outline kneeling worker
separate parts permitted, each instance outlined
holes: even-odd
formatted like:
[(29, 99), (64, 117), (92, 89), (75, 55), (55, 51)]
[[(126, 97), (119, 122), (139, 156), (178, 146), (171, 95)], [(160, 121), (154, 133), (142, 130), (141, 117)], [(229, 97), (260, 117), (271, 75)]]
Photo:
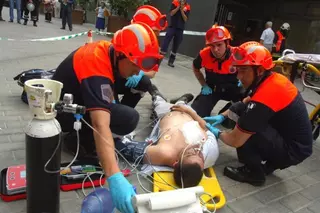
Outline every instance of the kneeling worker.
[[(158, 67), (159, 62), (162, 57), (159, 53), (159, 49), (157, 37), (149, 26), (140, 23), (129, 25), (116, 32), (111, 42), (105, 41), (100, 41), (84, 45), (73, 52), (59, 65), (52, 79), (63, 83), (62, 96), (66, 93), (73, 94), (75, 103), (86, 106), (88, 112), (84, 117), (99, 133), (93, 132), (87, 125), (83, 125), (80, 131), (80, 142), (84, 147), (94, 150), (94, 141), (98, 156), (107, 178), (113, 202), (118, 210), (124, 213), (132, 213), (134, 212), (131, 202), (131, 198), (135, 193), (132, 186), (122, 174), (118, 166), (114, 150), (114, 142), (112, 134), (125, 135), (133, 131), (136, 127), (139, 120), (139, 113), (134, 109), (125, 105), (113, 103), (114, 97), (114, 92), (113, 92), (116, 76), (120, 76), (126, 78), (138, 73), (141, 69), (145, 71), (154, 70)], [(62, 127), (62, 132), (72, 132), (74, 118), (70, 115), (63, 114), (57, 117)]]
[[(155, 77), (155, 75), (158, 70), (152, 70), (147, 72), (141, 71), (136, 75), (131, 76), (127, 78), (121, 78), (117, 79), (116, 90), (118, 94), (124, 94), (124, 96), (120, 103), (130, 106), (134, 108), (147, 91), (152, 96), (158, 92), (156, 87), (152, 85), (150, 79)], [(151, 27), (157, 37), (160, 32), (166, 28), (168, 23), (167, 24), (166, 15), (161, 14), (161, 12), (156, 8), (152, 6), (148, 5), (144, 5), (139, 7), (133, 17), (131, 21), (132, 24), (137, 23), (142, 23), (146, 24)]]
[[(221, 26), (213, 25), (212, 28), (207, 31), (205, 38), (207, 47), (203, 48), (193, 62), (193, 71), (201, 86), (201, 92), (195, 99), (191, 106), (201, 117), (210, 116), (211, 112), (219, 100), (234, 101), (241, 100), (241, 87), (239, 87), (236, 71), (231, 65), (233, 48), (230, 46), (231, 34), (225, 27)], [(205, 78), (200, 71), (201, 67), (205, 69)]]
[(176, 184), (180, 187), (190, 187), (197, 186), (203, 177), (203, 170), (214, 165), (219, 155), (219, 150), (216, 138), (206, 127), (206, 122), (190, 107), (185, 105), (193, 99), (192, 94), (186, 94), (177, 99), (175, 105), (168, 103), (161, 96), (156, 96), (153, 100), (154, 111), (159, 119), (146, 142), (140, 142), (129, 140), (125, 138), (120, 142), (115, 143), (117, 149), (125, 156), (127, 160), (134, 162), (139, 162), (140, 158), (142, 163), (161, 166), (167, 166), (173, 168), (173, 176)]
[(313, 144), (311, 126), (304, 101), (297, 88), (283, 75), (270, 71), (274, 66), (270, 52), (263, 46), (256, 42), (246, 42), (236, 49), (234, 53), (233, 65), (237, 68), (237, 76), (247, 90), (249, 96), (242, 101), (233, 104), (223, 115), (237, 121), (236, 127), (230, 132), (221, 131), (207, 122), (207, 127), (222, 141), (228, 145), (237, 148), (238, 160), (245, 165), (237, 168), (227, 166), (224, 170), (224, 175), (236, 181), (245, 182), (258, 186), (264, 184), (265, 180), (265, 176), (278, 169), (284, 169), (302, 162), (312, 154), (312, 150)]

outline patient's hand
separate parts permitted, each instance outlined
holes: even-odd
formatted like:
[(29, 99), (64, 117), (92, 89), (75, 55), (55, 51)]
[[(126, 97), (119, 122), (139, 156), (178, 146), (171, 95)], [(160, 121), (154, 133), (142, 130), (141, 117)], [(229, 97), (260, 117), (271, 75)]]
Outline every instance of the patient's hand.
[(190, 108), (184, 105), (173, 105), (171, 108), (172, 111), (177, 111), (186, 113), (190, 114), (189, 111), (190, 113)]

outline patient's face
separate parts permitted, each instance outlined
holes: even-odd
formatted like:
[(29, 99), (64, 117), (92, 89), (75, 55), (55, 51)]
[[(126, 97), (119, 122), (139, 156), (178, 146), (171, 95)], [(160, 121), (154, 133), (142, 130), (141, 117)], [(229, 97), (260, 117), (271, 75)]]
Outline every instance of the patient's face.
[(188, 164), (192, 164), (196, 163), (196, 164), (200, 165), (201, 168), (204, 169), (204, 158), (202, 153), (201, 150), (199, 150), (200, 145), (196, 144), (187, 149), (184, 154), (183, 159), (183, 163)]

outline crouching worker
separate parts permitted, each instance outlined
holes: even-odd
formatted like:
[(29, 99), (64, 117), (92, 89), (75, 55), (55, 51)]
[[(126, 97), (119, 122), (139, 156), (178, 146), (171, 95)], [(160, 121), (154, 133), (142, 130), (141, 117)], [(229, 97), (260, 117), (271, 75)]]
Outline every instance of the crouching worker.
[[(136, 127), (139, 120), (139, 115), (137, 111), (131, 107), (120, 104), (114, 104), (114, 86), (118, 75), (126, 78), (138, 73), (141, 69), (147, 72), (157, 66), (159, 61), (162, 57), (159, 53), (159, 49), (157, 38), (150, 27), (144, 24), (131, 24), (116, 32), (111, 42), (106, 41), (102, 41), (86, 44), (70, 54), (58, 67), (52, 79), (63, 82), (62, 97), (66, 92), (74, 95), (74, 103), (87, 107), (87, 113), (83, 118), (92, 125), (96, 132), (83, 123), (80, 133), (80, 144), (85, 155), (94, 152), (95, 148), (102, 166), (107, 178), (113, 202), (119, 211), (125, 213), (132, 213), (134, 212), (131, 202), (131, 198), (135, 193), (132, 186), (122, 174), (118, 166), (114, 149), (114, 142), (112, 134), (125, 135), (133, 131)], [(73, 145), (76, 148), (76, 140), (74, 136), (73, 125), (74, 120), (73, 115), (67, 114), (62, 114), (56, 117), (61, 125), (63, 132), (70, 132), (69, 137), (66, 137), (64, 143)]]
[(193, 99), (192, 94), (186, 94), (177, 100), (175, 105), (168, 103), (161, 96), (156, 96), (153, 100), (154, 110), (159, 119), (152, 131), (150, 137), (145, 142), (129, 141), (125, 139), (120, 143), (116, 143), (116, 148), (130, 161), (137, 162), (143, 157), (143, 163), (161, 166), (167, 166), (174, 169), (174, 180), (179, 187), (190, 187), (197, 186), (201, 180), (203, 175), (203, 170), (214, 165), (219, 155), (219, 150), (215, 136), (206, 128), (206, 122), (201, 118), (197, 114), (191, 107), (185, 105)]
[[(116, 82), (116, 90), (118, 94), (125, 94), (120, 103), (130, 106), (134, 108), (145, 94), (147, 92), (152, 96), (159, 93), (156, 87), (151, 83), (150, 79), (154, 78), (157, 72), (159, 67), (157, 66), (152, 70), (146, 72), (142, 70), (136, 75), (131, 76), (127, 78), (119, 77)], [(158, 37), (160, 31), (165, 29), (167, 25), (166, 15), (161, 14), (159, 10), (152, 6), (148, 5), (144, 5), (139, 7), (134, 15), (131, 21), (132, 24), (137, 23), (143, 23), (149, 26)], [(153, 63), (149, 64), (151, 65), (145, 64), (145, 66), (153, 66)]]
[[(233, 65), (237, 68), (237, 76), (248, 93), (248, 97), (241, 102), (234, 103), (230, 108), (219, 116), (229, 117), (237, 122), (236, 127), (231, 131), (227, 132), (219, 130), (208, 122), (207, 126), (215, 136), (228, 145), (236, 148), (239, 161), (245, 165), (237, 168), (228, 166), (224, 170), (224, 175), (236, 181), (245, 182), (258, 186), (264, 184), (267, 175), (278, 169), (284, 169), (302, 162), (312, 154), (312, 134), (311, 127), (305, 103), (297, 88), (283, 75), (270, 71), (274, 66), (270, 52), (263, 46), (256, 42), (248, 42), (241, 45), (234, 53)], [(210, 121), (214, 122), (215, 115)]]

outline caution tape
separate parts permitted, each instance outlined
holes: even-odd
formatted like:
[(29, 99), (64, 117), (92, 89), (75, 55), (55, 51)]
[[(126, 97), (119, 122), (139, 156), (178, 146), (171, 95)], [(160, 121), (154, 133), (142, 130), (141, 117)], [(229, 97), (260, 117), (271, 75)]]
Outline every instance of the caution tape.
[[(70, 35), (55, 37), (44, 38), (28, 39), (16, 39), (6, 38), (0, 37), (0, 41), (25, 41), (36, 42), (41, 41), (39, 42), (50, 41), (60, 41), (67, 40), (83, 36), (88, 34), (88, 32), (83, 32), (79, 33)], [(187, 35), (204, 36), (205, 34), (205, 32), (188, 31), (184, 31), (183, 35), (184, 34)], [(108, 35), (112, 35), (115, 33), (108, 32), (92, 31), (92, 33), (93, 33), (104, 36)], [(165, 36), (166, 33), (161, 31), (160, 36)]]
[[(186, 30), (182, 33), (185, 35), (192, 35), (199, 36), (203, 36), (207, 33), (206, 32), (202, 32), (192, 31), (188, 31)], [(160, 36), (165, 36), (166, 32), (162, 32), (161, 31)]]
[[(79, 33), (70, 35), (55, 37), (44, 38), (28, 39), (18, 39), (4, 38), (0, 37), (0, 42), (1, 40), (6, 41), (29, 41), (33, 42), (42, 41), (58, 41), (67, 40), (83, 36), (88, 34), (88, 32), (83, 32)], [(112, 33), (106, 32), (92, 31), (94, 33), (101, 35), (105, 35), (114, 34)]]

